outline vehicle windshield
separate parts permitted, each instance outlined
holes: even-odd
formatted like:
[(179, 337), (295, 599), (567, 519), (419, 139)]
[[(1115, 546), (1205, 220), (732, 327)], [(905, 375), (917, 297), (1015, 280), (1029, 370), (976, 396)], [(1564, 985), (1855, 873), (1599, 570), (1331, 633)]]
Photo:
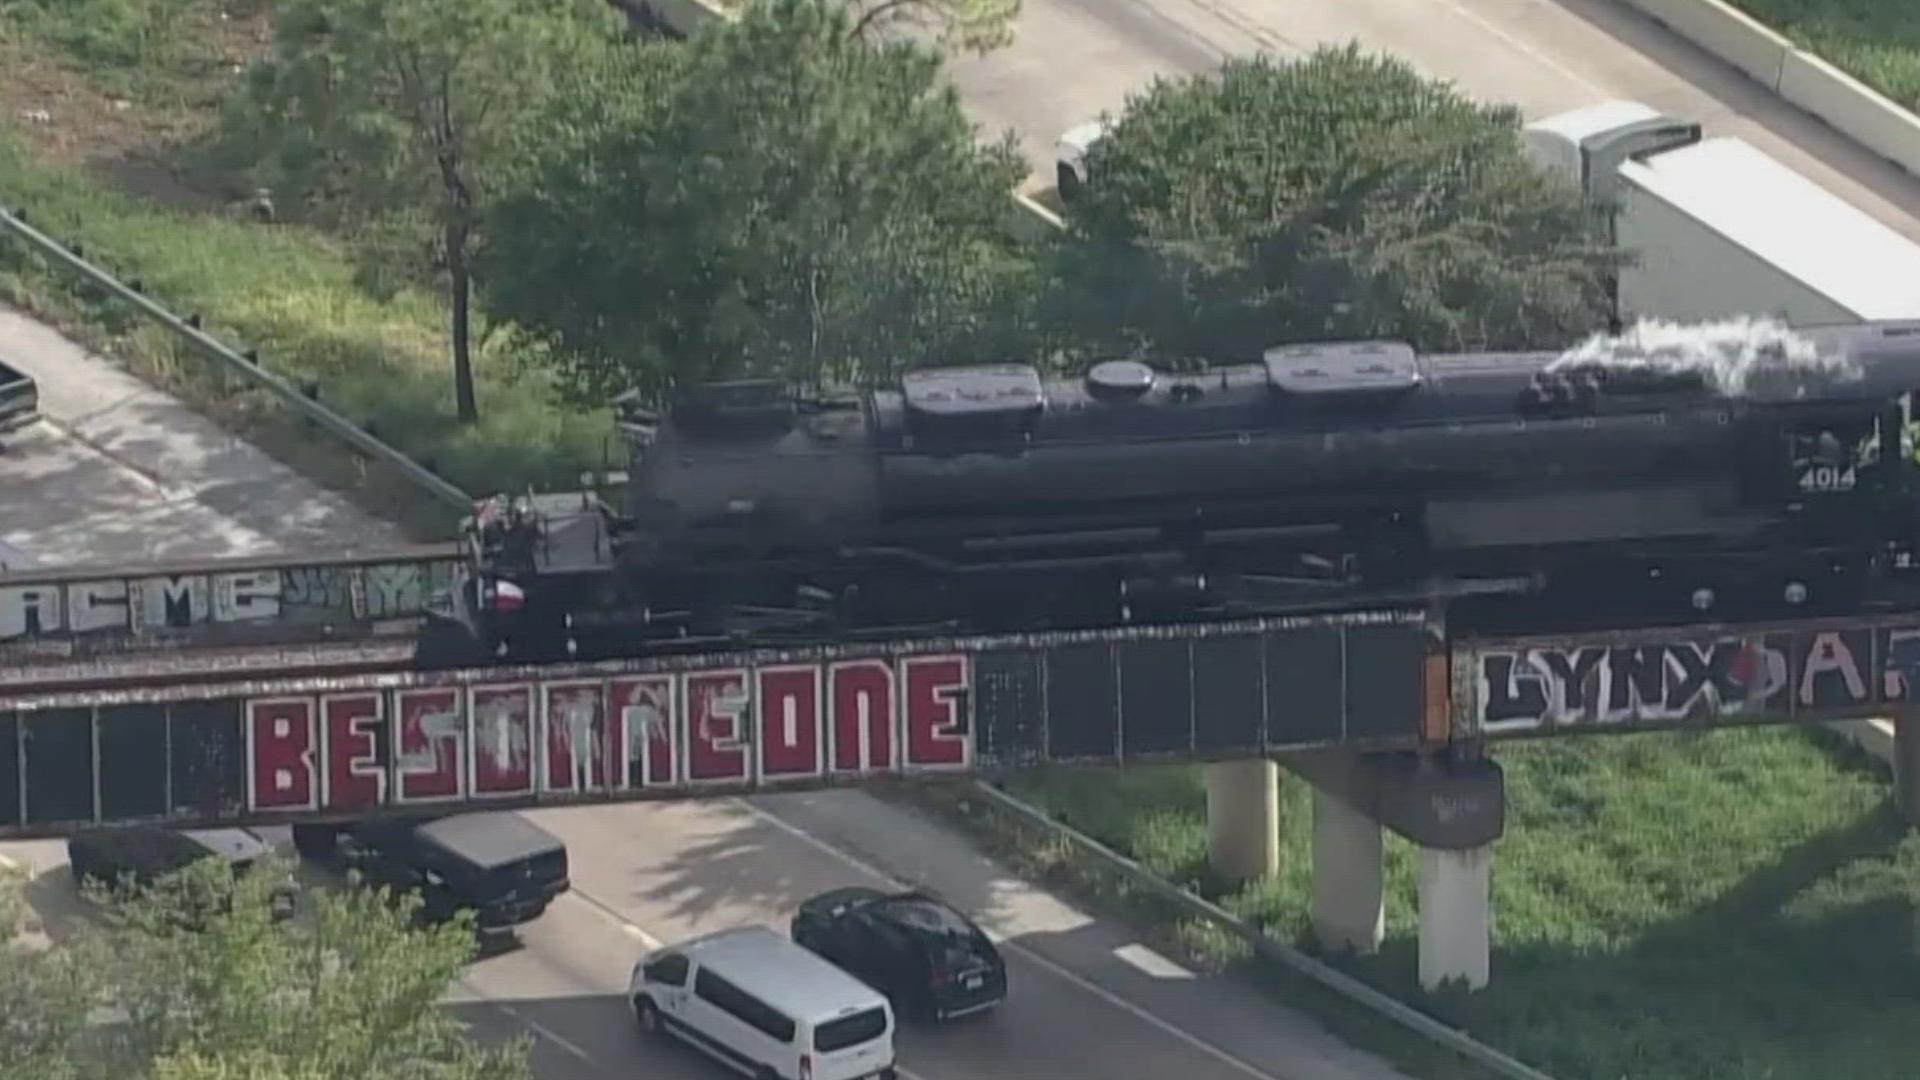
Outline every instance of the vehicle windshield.
[(917, 934), (931, 939), (973, 941), (979, 932), (959, 914), (944, 906), (929, 900), (915, 898), (886, 901), (885, 910), (900, 925)]
[(821, 1024), (815, 1031), (814, 1044), (817, 1052), (828, 1053), (850, 1048), (870, 1041), (885, 1033), (887, 1026), (886, 1014), (879, 1008), (873, 1008)]

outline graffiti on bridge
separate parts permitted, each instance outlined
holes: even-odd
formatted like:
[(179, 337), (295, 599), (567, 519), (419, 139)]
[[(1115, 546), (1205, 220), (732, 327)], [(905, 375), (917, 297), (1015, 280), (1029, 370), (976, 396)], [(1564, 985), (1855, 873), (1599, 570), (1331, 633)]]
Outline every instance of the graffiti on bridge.
[(704, 790), (787, 787), (942, 771), (1243, 756), (1316, 746), (1412, 747), (1425, 737), (1433, 638), (1419, 613), (1371, 614), (674, 657), (503, 670), (321, 674), (235, 672), (232, 682), (75, 688), (0, 700), (0, 834), (38, 833), (83, 823), (152, 820), (300, 819), (386, 806), (695, 795)]
[(1920, 619), (1901, 622), (1863, 622), (1737, 633), (1691, 633), (1683, 629), (1581, 639), (1478, 644), (1467, 653), (1474, 701), (1466, 716), (1470, 730), (1489, 735), (1542, 733), (1574, 728), (1614, 728), (1773, 721), (1815, 722), (1868, 715), (1906, 703), (1920, 670)]
[(974, 757), (967, 699), (972, 680), (968, 656), (956, 654), (622, 676), (606, 679), (422, 688), (252, 700), (246, 708), (247, 809), (256, 812), (305, 811), (340, 812), (457, 800), (788, 782), (970, 768)]
[(0, 642), (117, 632), (143, 633), (228, 623), (325, 624), (408, 617), (420, 614), (435, 593), (451, 584), (458, 563), (448, 558), (354, 565), (325, 565), (217, 573), (127, 577), (0, 585)]

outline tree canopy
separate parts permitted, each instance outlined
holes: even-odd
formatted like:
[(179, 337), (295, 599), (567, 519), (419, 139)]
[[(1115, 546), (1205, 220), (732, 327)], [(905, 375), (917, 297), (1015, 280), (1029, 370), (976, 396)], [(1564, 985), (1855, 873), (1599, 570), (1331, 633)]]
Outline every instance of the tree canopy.
[(1348, 48), (1323, 48), (1298, 61), (1235, 58), (1211, 76), (1157, 83), (1133, 100), (1087, 156), (1088, 183), (1068, 206), (1071, 243), (1063, 247), (1058, 314), (1088, 341), (1181, 354), (1245, 355), (1286, 340), (1397, 336), (1425, 349), (1527, 347), (1560, 342), (1604, 324), (1606, 255), (1578, 195), (1541, 175), (1524, 156), (1515, 108), (1479, 104), (1399, 61)]
[(512, 131), (553, 87), (557, 73), (619, 39), (619, 17), (604, 0), (274, 0), (275, 41), (272, 55), (256, 65), (226, 114), (228, 147), (250, 161), (284, 199), (314, 202), (360, 236), (379, 281), (427, 268), (443, 269), (449, 299), (456, 398), (461, 419), (476, 418), (470, 351), (470, 264), (484, 207)]
[(1012, 186), (1025, 171), (1010, 143), (981, 147), (930, 47), (854, 34), (854, 14), (835, 0), (768, 0), (750, 7), (737, 25), (709, 27), (689, 42), (640, 44), (577, 66), (570, 83), (525, 130), (519, 171), (487, 220), (490, 243), (482, 258), (483, 299), (491, 316), (510, 319), (556, 358), (572, 389), (592, 398), (632, 386), (658, 389), (687, 378), (762, 375), (807, 379), (881, 373), (928, 361), (992, 354), (1018, 338), (1018, 305), (1030, 289), (1031, 260), (999, 227)]
[[(363, 889), (307, 890), (295, 920), (275, 921), (267, 897), (286, 866), (265, 861), (239, 877), (222, 859), (206, 859), (150, 888), (95, 894), (103, 913), (55, 942), (14, 940), (13, 927), (0, 922), (0, 1055), (10, 1080), (62, 1080), (108, 1076), (179, 1080), (523, 1080), (531, 1075), (525, 1042), (489, 1049), (478, 1046), (439, 1002), (474, 951), (468, 919), (421, 930), (411, 924), (418, 899)], [(0, 883), (0, 918), (17, 909), (18, 882)]]

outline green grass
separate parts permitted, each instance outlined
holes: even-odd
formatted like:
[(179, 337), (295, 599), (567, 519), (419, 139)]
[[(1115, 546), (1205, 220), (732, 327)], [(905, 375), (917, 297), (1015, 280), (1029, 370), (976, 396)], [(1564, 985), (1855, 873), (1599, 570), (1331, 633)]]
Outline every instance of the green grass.
[[(1387, 942), (1378, 956), (1339, 962), (1348, 970), (1563, 1080), (1758, 1078), (1843, 1080), (1911, 1076), (1920, 1042), (1920, 978), (1900, 828), (1888, 804), (1885, 780), (1856, 755), (1827, 749), (1806, 732), (1776, 729), (1573, 739), (1501, 748), (1510, 797), (1508, 832), (1495, 849), (1493, 982), (1486, 992), (1430, 997), (1418, 990), (1414, 850), (1389, 834)], [(1309, 947), (1311, 791), (1298, 780), (1285, 783), (1284, 873), (1268, 883), (1220, 896), (1205, 867), (1204, 790), (1198, 768), (1033, 773), (1008, 782), (1007, 789), (1174, 880), (1193, 885), (1282, 939)]]
[[(181, 313), (200, 312), (210, 330), (230, 344), (256, 347), (269, 370), (317, 387), (323, 400), (474, 493), (573, 483), (580, 468), (598, 463), (609, 425), (604, 413), (583, 414), (559, 408), (546, 381), (500, 347), (475, 349), (481, 423), (467, 428), (454, 421), (444, 304), (439, 296), (412, 289), (380, 301), (355, 283), (353, 262), (339, 242), (314, 231), (179, 211), (105, 189), (82, 172), (37, 161), (18, 136), (0, 127), (0, 203), (27, 210), (32, 224), (64, 241), (82, 241), (90, 258)], [(210, 364), (120, 302), (103, 297), (9, 238), (0, 241), (0, 296), (51, 317), (127, 361), (136, 372), (183, 396), (317, 478), (352, 492), (377, 511), (423, 523), (420, 492), (366, 464), (260, 392), (209, 377)]]
[(1904, 0), (1730, 0), (1736, 6), (1784, 34), (1798, 46), (1816, 54), (1909, 109), (1920, 112), (1920, 5)]

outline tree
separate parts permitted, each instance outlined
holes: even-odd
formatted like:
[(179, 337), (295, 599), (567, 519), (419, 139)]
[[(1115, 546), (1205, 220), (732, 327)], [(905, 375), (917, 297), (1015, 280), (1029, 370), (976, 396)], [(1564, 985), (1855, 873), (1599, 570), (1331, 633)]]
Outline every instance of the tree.
[(1025, 170), (1010, 143), (983, 149), (943, 79), (937, 53), (909, 42), (871, 43), (852, 34), (851, 15), (835, 0), (772, 0), (749, 9), (739, 23), (705, 31), (689, 43), (642, 44), (584, 67), (529, 128), (520, 155), (526, 164), (487, 221), (490, 242), (482, 262), (483, 298), (491, 317), (509, 319), (554, 358), (570, 390), (590, 399), (635, 386), (657, 391), (684, 380), (761, 375), (801, 380), (884, 375), (911, 364), (996, 354), (1019, 347), (1020, 313), (1033, 265), (1026, 251), (998, 228), (1012, 185)]
[[(263, 861), (241, 876), (222, 860), (208, 858), (150, 888), (95, 893), (105, 917), (55, 946), (27, 954), (36, 964), (0, 964), (1, 1053), (6, 1059), (48, 1062), (71, 1070), (7, 1073), (47, 1080), (107, 1075), (174, 1080), (385, 1080), (523, 1080), (531, 1075), (525, 1042), (483, 1050), (438, 1003), (475, 948), (469, 919), (420, 931), (412, 925), (418, 899), (359, 889), (305, 892), (306, 911), (292, 921), (275, 921), (267, 897), (286, 866)], [(30, 1008), (37, 1030), (27, 1031), (14, 1017), (20, 1008)]]
[(1248, 355), (1285, 340), (1395, 336), (1424, 349), (1517, 348), (1561, 342), (1605, 324), (1604, 273), (1610, 261), (1577, 194), (1546, 178), (1524, 157), (1517, 109), (1473, 103), (1444, 83), (1424, 79), (1403, 62), (1349, 48), (1324, 48), (1298, 61), (1230, 59), (1215, 77), (1159, 82), (1133, 101), (1087, 158), (1088, 183), (1068, 207), (1071, 242), (1062, 248), (1057, 314), (1089, 341), (1181, 355)]
[(1021, 11), (1022, 0), (845, 0), (855, 12), (853, 32), (858, 37), (894, 29), (918, 30), (931, 33), (939, 45), (983, 54), (1011, 42), (1015, 24)]
[(278, 191), (326, 203), (386, 252), (425, 233), (445, 271), (458, 416), (465, 423), (477, 419), (470, 342), (472, 262), (487, 193), (508, 133), (581, 53), (608, 47), (619, 32), (618, 17), (604, 0), (277, 0), (273, 56), (256, 65), (228, 117), (231, 142), (265, 166)]

